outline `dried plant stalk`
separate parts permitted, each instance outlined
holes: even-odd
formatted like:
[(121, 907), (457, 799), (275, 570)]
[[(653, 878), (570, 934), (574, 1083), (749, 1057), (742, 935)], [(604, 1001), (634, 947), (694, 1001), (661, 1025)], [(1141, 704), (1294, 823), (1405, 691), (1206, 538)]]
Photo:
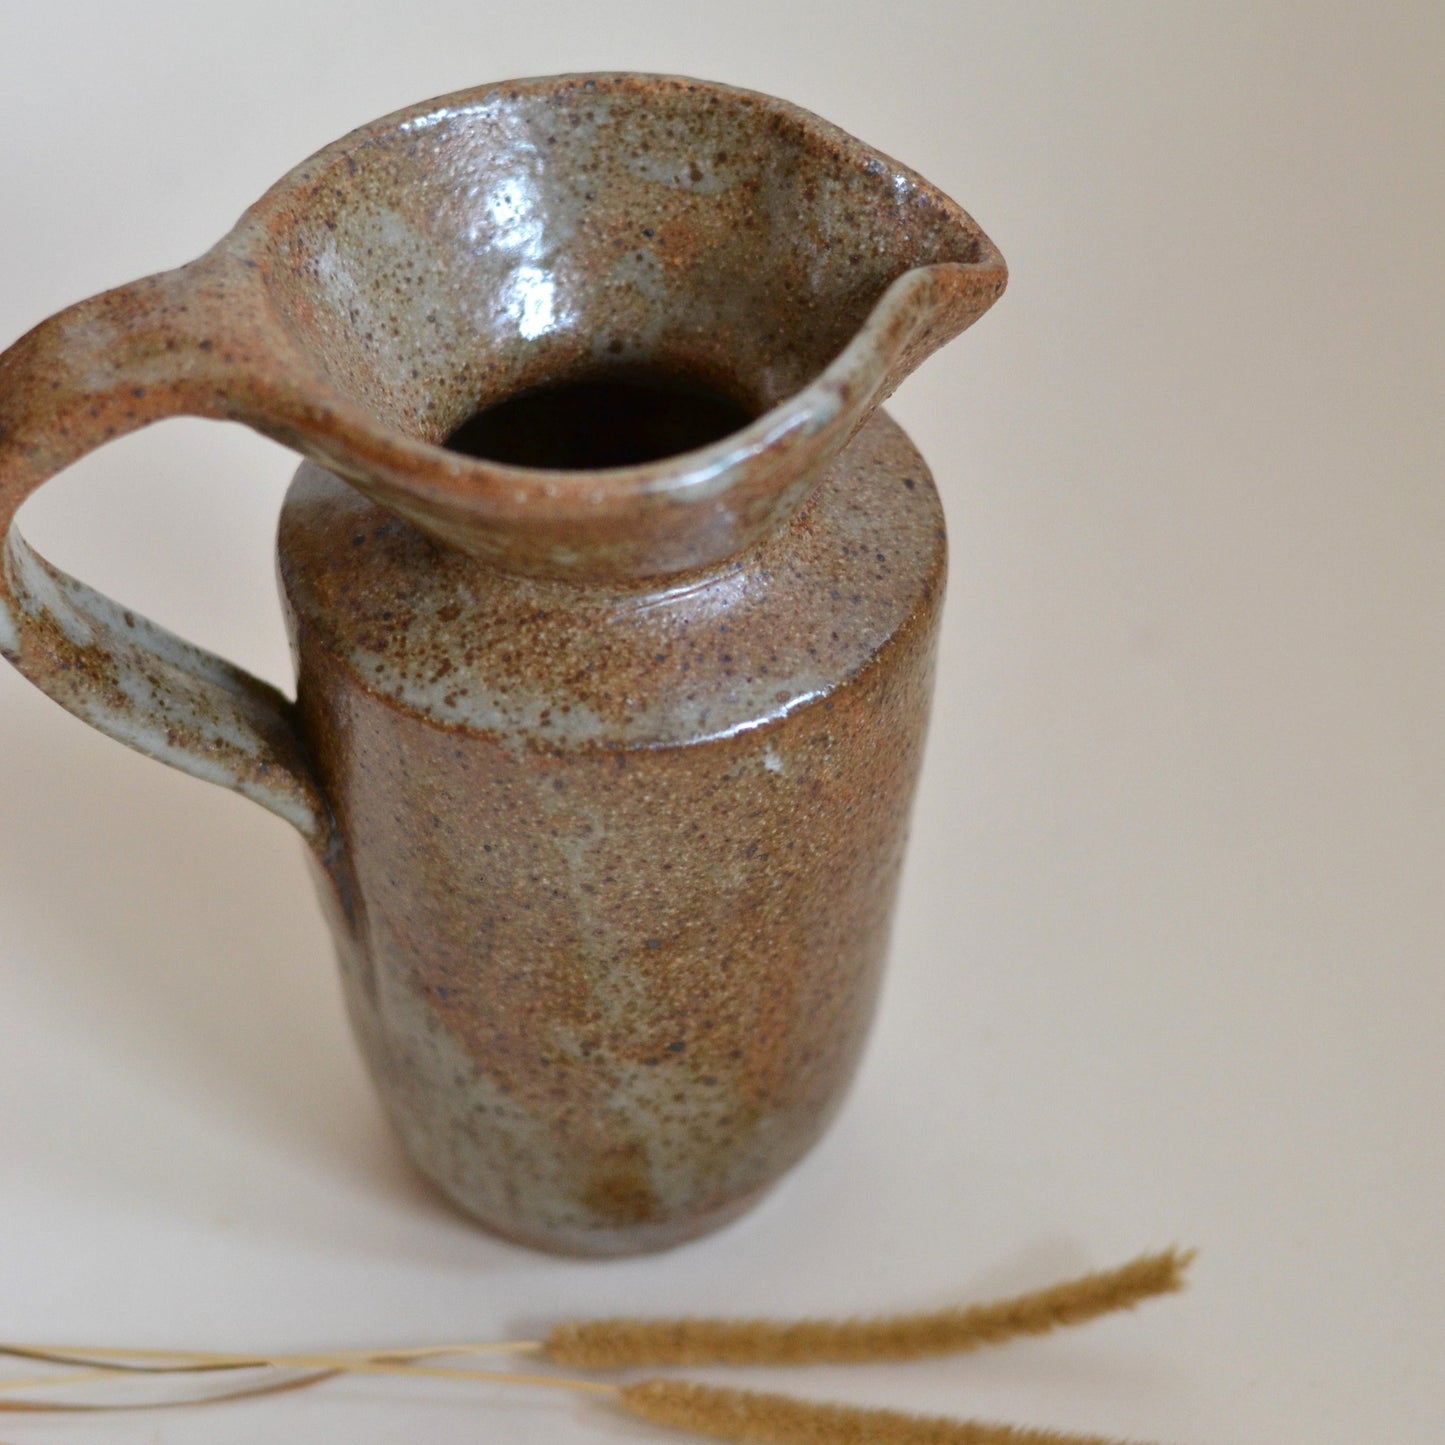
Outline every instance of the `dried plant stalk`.
[[(62, 1374), (53, 1373), (46, 1375), (27, 1378), (0, 1378), (0, 1393), (10, 1393), (28, 1390), (65, 1386), (101, 1380), (114, 1381), (115, 1375), (108, 1367), (75, 1371)], [(6, 1408), (4, 1402), (0, 1399), (0, 1409)]]
[[(267, 1354), (134, 1348), (0, 1344), (0, 1356), (71, 1365), (96, 1365), (115, 1372), (165, 1375), (288, 1366), (304, 1357), (292, 1354)], [(409, 1361), (466, 1355), (541, 1355), (544, 1347), (540, 1341), (511, 1340), (328, 1351), (325, 1355), (327, 1362)], [(303, 1358), (313, 1358), (314, 1351)]]
[(918, 1416), (893, 1411), (812, 1402), (781, 1395), (713, 1387), (684, 1381), (649, 1380), (620, 1388), (618, 1401), (631, 1413), (649, 1422), (743, 1445), (1119, 1445), (1097, 1436), (1086, 1436), (982, 1422)]
[(0, 1382), (0, 1391), (54, 1387), (135, 1374), (164, 1377), (257, 1370), (310, 1373), (277, 1382), (274, 1378), (239, 1387), (224, 1386), (210, 1394), (178, 1397), (157, 1402), (114, 1404), (0, 1399), (0, 1411), (133, 1410), (221, 1402), (298, 1388), (346, 1373), (408, 1377), (556, 1388), (614, 1396), (620, 1387), (609, 1383), (557, 1375), (433, 1366), (394, 1356), (363, 1357), (351, 1352), (334, 1355), (295, 1354), (246, 1359), (246, 1363), (147, 1365), (140, 1369), (118, 1361), (107, 1363), (97, 1351), (37, 1352), (0, 1347), (0, 1351), (65, 1364), (92, 1364), (100, 1367), (71, 1374)]
[(135, 1404), (0, 1398), (0, 1411), (108, 1411), (164, 1408), (237, 1399), (300, 1388), (344, 1372), (546, 1386), (607, 1396), (639, 1419), (745, 1445), (1111, 1445), (1098, 1437), (811, 1402), (783, 1396), (656, 1379), (623, 1386), (563, 1376), (442, 1367), (421, 1362), (450, 1355), (496, 1352), (545, 1354), (557, 1363), (591, 1370), (646, 1364), (791, 1364), (883, 1361), (970, 1350), (1025, 1334), (1037, 1334), (1130, 1307), (1149, 1297), (1179, 1289), (1192, 1253), (1171, 1250), (1014, 1299), (939, 1312), (873, 1319), (830, 1321), (609, 1320), (566, 1323), (555, 1328), (543, 1343), (522, 1341), (312, 1354), (245, 1355), (0, 1344), (0, 1354), (83, 1368), (80, 1373), (0, 1384), (0, 1390), (71, 1384), (97, 1378), (268, 1369), (270, 1377), (235, 1387), (226, 1383), (210, 1395)]
[(1180, 1289), (1193, 1252), (1170, 1250), (1141, 1257), (1118, 1269), (1095, 1273), (1043, 1290), (1003, 1301), (935, 1312), (866, 1319), (797, 1321), (682, 1319), (611, 1319), (567, 1322), (554, 1328), (545, 1339), (545, 1353), (554, 1361), (572, 1368), (599, 1369), (661, 1365), (858, 1363), (892, 1361), (973, 1350), (1022, 1335), (1042, 1333), (1136, 1305), (1144, 1299)]
[[(134, 1355), (127, 1351), (104, 1349), (77, 1350), (56, 1347), (15, 1345), (0, 1343), (0, 1356), (57, 1365), (94, 1366), (100, 1376), (134, 1374), (180, 1375), (268, 1367), (272, 1362), (264, 1357), (238, 1356), (215, 1357), (221, 1362), (213, 1362), (207, 1356), (188, 1352), (139, 1352)], [(25, 1382), (7, 1380), (0, 1384), (0, 1389), (11, 1390), (25, 1387)]]
[[(338, 1371), (325, 1369), (278, 1380), (273, 1378), (196, 1397), (179, 1397), (160, 1400), (115, 1403), (66, 1400), (0, 1399), (0, 1413), (120, 1413), (179, 1408), (195, 1405), (227, 1402), (303, 1389), (332, 1377)], [(77, 1375), (25, 1382), (28, 1387), (67, 1386), (108, 1373), (113, 1379), (118, 1372), (108, 1369), (100, 1372), (82, 1372)]]

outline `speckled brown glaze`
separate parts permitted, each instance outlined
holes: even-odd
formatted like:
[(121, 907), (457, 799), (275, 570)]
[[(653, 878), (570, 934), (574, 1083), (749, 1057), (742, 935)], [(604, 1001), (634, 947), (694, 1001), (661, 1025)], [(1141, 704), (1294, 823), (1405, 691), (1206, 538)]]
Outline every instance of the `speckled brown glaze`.
[[(944, 565), (942, 516), (923, 462), (877, 405), (920, 359), (980, 316), (1004, 287), (1003, 260), (968, 216), (912, 172), (786, 102), (684, 78), (569, 76), (480, 88), (385, 118), (329, 147), (281, 181), (205, 258), (61, 312), (0, 356), (0, 651), (67, 708), (150, 755), (243, 792), (290, 820), (309, 842), (339, 946), (351, 1012), (382, 1097), (411, 1155), (460, 1205), (503, 1234), (546, 1248), (604, 1254), (663, 1247), (711, 1228), (744, 1208), (817, 1138), (851, 1077), (873, 1005), (925, 724)], [(26, 494), (106, 438), (181, 412), (242, 420), (308, 455), (282, 511), (279, 557), (299, 677), (297, 703), (51, 569), (9, 525)], [(477, 409), (535, 386), (639, 371), (729, 396), (756, 420), (696, 450), (632, 466), (565, 472), (478, 460), (439, 445)]]
[(876, 413), (787, 527), (730, 565), (660, 590), (513, 577), (447, 548), (312, 465), (302, 469), (281, 516), (281, 564), (299, 662), (302, 724), (351, 867), (343, 956), (352, 1016), (397, 1125), (415, 1158), (464, 1206), (509, 1236), (555, 1247), (602, 1253), (676, 1242), (725, 1217), (778, 1175), (815, 1140), (853, 1070), (873, 1003), (925, 723), (945, 557), (940, 506), (923, 464), (893, 423)]

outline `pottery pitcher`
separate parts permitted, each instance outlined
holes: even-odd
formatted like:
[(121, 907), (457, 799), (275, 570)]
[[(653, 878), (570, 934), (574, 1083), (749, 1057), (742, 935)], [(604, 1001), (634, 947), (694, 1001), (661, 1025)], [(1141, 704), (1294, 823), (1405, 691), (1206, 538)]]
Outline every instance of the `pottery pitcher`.
[[(797, 107), (749, 92), (677, 78), (597, 74), (499, 84), (433, 101), (364, 127), (299, 166), (196, 263), (94, 297), (43, 323), (0, 357), (0, 651), (49, 695), (100, 730), (176, 767), (243, 793), (288, 820), (305, 838), (336, 939), (351, 1019), (385, 1107), (412, 1159), (460, 1206), (500, 1234), (542, 1248), (599, 1255), (659, 1248), (700, 1234), (742, 1211), (818, 1138), (852, 1076), (873, 1010), (927, 717), (945, 562), (943, 517), (925, 464), (878, 404), (919, 361), (982, 314), (1004, 288), (1003, 259), (966, 213), (912, 172)], [(296, 701), (90, 590), (32, 552), (11, 523), (27, 494), (104, 440), (179, 413), (242, 421), (306, 456), (279, 519), (280, 577), (297, 670)]]

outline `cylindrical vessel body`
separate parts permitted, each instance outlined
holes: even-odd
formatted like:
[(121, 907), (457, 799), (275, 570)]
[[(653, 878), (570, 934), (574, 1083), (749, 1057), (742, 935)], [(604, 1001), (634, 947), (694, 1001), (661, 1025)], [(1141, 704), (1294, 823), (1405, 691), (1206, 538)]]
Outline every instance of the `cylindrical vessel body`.
[(415, 1163), (461, 1206), (498, 1233), (536, 1247), (610, 1255), (664, 1247), (707, 1231), (743, 1210), (815, 1141), (846, 1091), (873, 1011), (926, 723), (946, 557), (941, 511), (925, 466), (899, 429), (880, 411), (862, 428), (783, 529), (717, 568), (647, 584), (594, 585), (508, 575), (440, 544), (310, 463), (300, 470), (281, 515), (279, 562), (297, 662), (300, 727), (341, 841), (327, 885), (350, 1011), (387, 1110)]

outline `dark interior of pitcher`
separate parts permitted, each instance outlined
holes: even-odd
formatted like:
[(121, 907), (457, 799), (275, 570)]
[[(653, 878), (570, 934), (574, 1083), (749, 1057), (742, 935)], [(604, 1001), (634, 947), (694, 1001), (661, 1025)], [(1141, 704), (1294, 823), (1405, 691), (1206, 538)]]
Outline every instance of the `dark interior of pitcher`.
[(446, 446), (467, 455), (517, 466), (567, 471), (636, 466), (702, 448), (745, 427), (754, 417), (753, 411), (725, 395), (652, 371), (618, 372), (535, 387), (482, 409), (445, 438)]
[[(649, 85), (617, 77), (527, 83), (346, 141), (317, 158), (303, 183), (273, 200), (265, 221), (280, 254), (268, 272), (273, 303), (318, 371), (378, 421), (416, 438), (523, 465), (590, 466), (707, 444), (803, 388), (838, 354), (896, 275), (917, 265), (977, 259), (976, 228), (936, 191), (824, 124), (766, 98), (679, 81)], [(562, 433), (608, 404), (631, 411), (615, 435), (582, 443)], [(507, 408), (468, 430), (469, 419), (504, 401)]]

